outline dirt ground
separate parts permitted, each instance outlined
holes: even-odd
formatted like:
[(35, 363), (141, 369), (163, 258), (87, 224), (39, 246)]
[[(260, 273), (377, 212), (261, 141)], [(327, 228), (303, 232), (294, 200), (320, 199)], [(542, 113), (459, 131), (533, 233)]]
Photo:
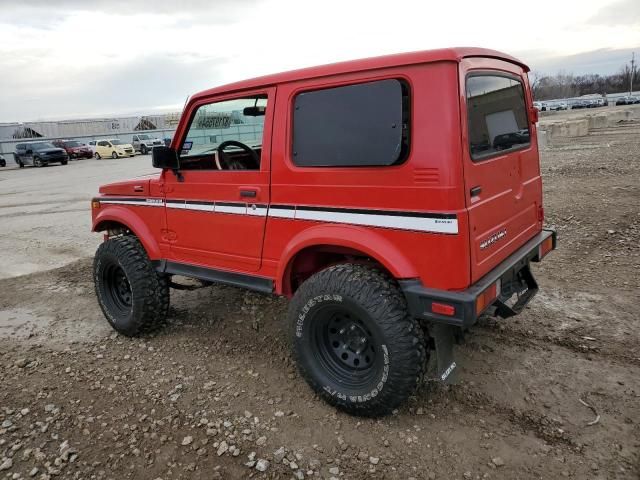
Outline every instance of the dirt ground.
[[(558, 141), (541, 153), (547, 222), (559, 231), (559, 249), (534, 269), (542, 290), (523, 314), (509, 321), (482, 320), (456, 349), (461, 367), (460, 383), (449, 388), (428, 380), (406, 406), (388, 417), (376, 420), (355, 418), (339, 413), (315, 397), (297, 373), (288, 353), (285, 319), (286, 301), (219, 285), (195, 291), (173, 291), (169, 326), (153, 336), (133, 340), (113, 334), (99, 311), (93, 292), (90, 256), (99, 239), (88, 234), (88, 199), (99, 182), (146, 171), (149, 157), (100, 164), (90, 160), (82, 164), (0, 173), (0, 225), (3, 260), (17, 267), (4, 270), (0, 284), (0, 478), (151, 479), (273, 478), (414, 479), (637, 479), (640, 474), (640, 321), (637, 316), (640, 258), (640, 120), (590, 132), (589, 136)], [(37, 190), (42, 199), (23, 193), (43, 171), (60, 176), (66, 168), (67, 180), (61, 178), (53, 192)], [(14, 257), (12, 231), (36, 246)], [(74, 182), (78, 185), (77, 204), (55, 196)], [(28, 258), (43, 271), (19, 276), (22, 258)], [(43, 204), (21, 205), (26, 195), (36, 202), (55, 199), (63, 212)], [(27, 226), (24, 211), (34, 211), (32, 222), (44, 218), (50, 227)], [(68, 249), (68, 255), (50, 261), (45, 251), (52, 248)], [(92, 179), (80, 185), (73, 171)]]

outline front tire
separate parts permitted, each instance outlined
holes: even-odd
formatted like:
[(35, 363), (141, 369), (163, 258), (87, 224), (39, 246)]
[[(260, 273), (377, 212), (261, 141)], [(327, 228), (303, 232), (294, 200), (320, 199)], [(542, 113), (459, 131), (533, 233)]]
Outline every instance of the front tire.
[(142, 155), (146, 155), (148, 151), (147, 147), (145, 146), (147, 145), (142, 145), (140, 150)]
[(115, 151), (113, 152), (112, 153), (111, 158), (113, 159), (117, 159), (118, 157), (117, 153)]
[(100, 160), (101, 158), (100, 154), (97, 152), (96, 151), (95, 155), (94, 155), (96, 160)]
[(44, 162), (39, 158), (35, 157), (37, 158), (34, 158), (33, 163), (34, 166), (39, 168), (44, 166)]
[(394, 281), (376, 269), (357, 264), (343, 264), (328, 268), (310, 277), (297, 291), (289, 307), (289, 317), (294, 356), (301, 374), (314, 391), (327, 402), (351, 414), (366, 416), (381, 416), (391, 412), (405, 401), (415, 390), (424, 372), (427, 354), (423, 333), (417, 321), (408, 315), (405, 300)]
[(134, 336), (162, 325), (166, 318), (169, 305), (169, 284), (166, 276), (156, 272), (143, 247), (137, 238), (130, 236), (122, 236), (110, 239), (100, 245), (95, 255), (93, 272), (96, 295), (100, 306), (110, 325), (121, 334), (128, 336)]

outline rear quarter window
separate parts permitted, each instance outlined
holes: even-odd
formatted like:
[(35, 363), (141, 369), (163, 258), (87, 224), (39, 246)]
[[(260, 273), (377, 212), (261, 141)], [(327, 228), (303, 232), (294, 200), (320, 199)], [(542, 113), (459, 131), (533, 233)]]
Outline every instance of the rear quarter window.
[(472, 160), (477, 161), (509, 151), (525, 148), (530, 145), (530, 133), (523, 85), (520, 80), (515, 77), (501, 74), (482, 73), (469, 75), (466, 80), (466, 96), (468, 116), (468, 126), (469, 146)]
[(294, 99), (293, 122), (293, 164), (302, 167), (357, 167), (398, 165), (406, 160), (409, 148), (409, 88), (405, 82), (397, 79), (386, 79), (377, 81), (299, 93)]

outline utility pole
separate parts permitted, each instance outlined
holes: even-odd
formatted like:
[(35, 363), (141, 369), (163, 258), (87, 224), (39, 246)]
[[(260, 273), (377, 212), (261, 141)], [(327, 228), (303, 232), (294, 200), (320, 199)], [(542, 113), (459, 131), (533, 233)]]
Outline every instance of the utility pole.
[(632, 52), (631, 68), (630, 77), (630, 90), (629, 94), (632, 95), (633, 93), (633, 82), (635, 71), (635, 52)]

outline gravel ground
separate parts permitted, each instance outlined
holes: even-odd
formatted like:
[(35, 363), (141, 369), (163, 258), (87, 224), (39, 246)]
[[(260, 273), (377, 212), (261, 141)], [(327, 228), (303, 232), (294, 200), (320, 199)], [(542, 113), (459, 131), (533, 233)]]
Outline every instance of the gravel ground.
[[(521, 316), (508, 321), (484, 320), (470, 331), (456, 352), (461, 366), (460, 383), (449, 388), (428, 380), (406, 406), (388, 417), (375, 420), (354, 418), (335, 411), (316, 398), (297, 373), (289, 355), (284, 321), (287, 301), (222, 286), (190, 291), (173, 291), (169, 326), (152, 336), (130, 340), (110, 331), (96, 304), (91, 279), (91, 255), (100, 238), (89, 233), (88, 200), (100, 182), (148, 172), (149, 156), (111, 162), (84, 161), (63, 166), (0, 172), (0, 247), (5, 254), (0, 283), (0, 478), (155, 479), (269, 478), (536, 479), (637, 479), (640, 473), (640, 331), (637, 310), (640, 258), (640, 122), (629, 122), (560, 143), (542, 152), (547, 222), (559, 229), (559, 249), (534, 269), (542, 291)], [(46, 198), (35, 198), (45, 171), (47, 175)]]

